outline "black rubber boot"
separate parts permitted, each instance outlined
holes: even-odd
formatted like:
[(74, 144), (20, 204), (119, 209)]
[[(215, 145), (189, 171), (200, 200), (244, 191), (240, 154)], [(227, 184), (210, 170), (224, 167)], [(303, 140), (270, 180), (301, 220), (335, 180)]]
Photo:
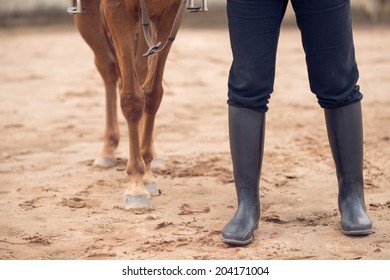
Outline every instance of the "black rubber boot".
[(229, 125), (230, 145), (234, 177), (238, 203), (238, 208), (234, 216), (224, 227), (221, 234), (221, 240), (226, 243), (240, 245), (249, 244), (253, 239), (253, 232), (258, 226), (260, 215), (259, 184), (263, 152), (265, 123), (265, 113), (258, 112), (247, 108), (240, 108), (229, 106)]
[(338, 203), (341, 216), (341, 230), (344, 235), (367, 235), (372, 233), (372, 223), (366, 212), (364, 197), (363, 162), (363, 135), (361, 106), (360, 102), (335, 109), (325, 109), (325, 117), (329, 141), (336, 167), (339, 188)]

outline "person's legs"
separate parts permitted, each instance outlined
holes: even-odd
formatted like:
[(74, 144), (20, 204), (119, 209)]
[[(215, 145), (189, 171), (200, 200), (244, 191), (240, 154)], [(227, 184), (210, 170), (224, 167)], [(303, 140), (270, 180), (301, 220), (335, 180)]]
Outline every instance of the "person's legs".
[(306, 0), (292, 0), (293, 7), (296, 14), (297, 23), (301, 31), (303, 47), (305, 51), (311, 89), (317, 96), (319, 104), (324, 109), (329, 141), (336, 167), (339, 186), (339, 207), (341, 215), (341, 229), (344, 234), (351, 235), (363, 235), (372, 233), (372, 223), (365, 211), (363, 177), (363, 151), (362, 118), (360, 101), (362, 97), (357, 82), (359, 74), (356, 62), (352, 32), (352, 24), (350, 0), (330, 0), (326, 1)]
[(253, 232), (257, 227), (260, 216), (259, 185), (263, 152), (265, 121), (265, 114), (269, 97), (273, 89), (276, 51), (280, 25), (283, 17), (287, 1), (283, 0), (278, 1), (274, 0), (263, 1), (253, 0), (242, 1), (236, 0), (228, 0), (228, 11), (230, 36), (233, 55), (233, 61), (229, 78), (229, 128), (230, 144), (234, 176), (238, 202), (238, 208), (234, 216), (222, 229), (221, 237), (222, 241), (231, 244), (249, 244), (253, 239)]
[(352, 30), (352, 20), (350, 2), (349, 0), (329, 0), (325, 1), (309, 0), (291, 0), (296, 16), (298, 26), (301, 31), (302, 41), (306, 56), (306, 60), (311, 90), (316, 94), (319, 103), (322, 108), (336, 108), (358, 102), (362, 99), (362, 95), (359, 90), (359, 88), (356, 84), (359, 76), (357, 65), (355, 59), (355, 54)]
[(267, 111), (267, 106), (270, 95), (273, 91), (275, 72), (275, 66), (277, 47), (281, 23), (283, 18), (288, 0), (227, 0), (227, 7), (229, 30), (231, 47), (233, 56), (233, 60), (229, 74), (228, 89), (228, 104), (237, 107), (250, 108), (262, 112)]

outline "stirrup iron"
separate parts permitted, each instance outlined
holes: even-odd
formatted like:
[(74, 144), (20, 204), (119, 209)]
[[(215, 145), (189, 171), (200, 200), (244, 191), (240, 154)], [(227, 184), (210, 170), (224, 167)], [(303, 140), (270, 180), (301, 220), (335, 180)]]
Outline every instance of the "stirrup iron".
[(207, 12), (208, 10), (207, 4), (207, 0), (201, 0), (200, 7), (199, 5), (195, 5), (195, 0), (188, 0), (187, 7), (187, 11), (190, 12)]
[(82, 0), (70, 0), (70, 4), (67, 10), (68, 13), (71, 14), (80, 14), (85, 12), (84, 8), (82, 4)]

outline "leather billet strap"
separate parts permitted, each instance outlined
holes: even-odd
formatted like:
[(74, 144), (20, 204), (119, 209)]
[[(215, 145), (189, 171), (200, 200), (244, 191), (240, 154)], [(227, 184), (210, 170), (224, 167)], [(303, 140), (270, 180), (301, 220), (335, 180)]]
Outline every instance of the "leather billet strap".
[(154, 53), (158, 53), (163, 51), (167, 49), (172, 44), (175, 39), (182, 21), (184, 13), (186, 6), (187, 0), (181, 0), (181, 2), (176, 15), (174, 21), (170, 34), (163, 46), (161, 42), (154, 44), (151, 35), (150, 20), (145, 0), (140, 0), (142, 19), (142, 23), (144, 36), (146, 41), (149, 48), (147, 52), (142, 56), (146, 57)]

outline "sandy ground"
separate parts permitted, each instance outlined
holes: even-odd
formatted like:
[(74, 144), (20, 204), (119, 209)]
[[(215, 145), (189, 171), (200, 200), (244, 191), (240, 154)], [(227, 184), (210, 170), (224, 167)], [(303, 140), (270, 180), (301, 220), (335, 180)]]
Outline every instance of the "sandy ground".
[(390, 29), (357, 27), (355, 31), (357, 55), (361, 74), (360, 85), (364, 93), (365, 147), (364, 171), (368, 212), (374, 222), (375, 232), (369, 237), (355, 238), (343, 236), (339, 230), (336, 177), (325, 131), (323, 113), (309, 89), (299, 33), (295, 27), (283, 28), (278, 57), (276, 85), (268, 113), (265, 152), (261, 182), (262, 219), (253, 243), (245, 247), (232, 247), (221, 243), (219, 236), (221, 228), (233, 214), (236, 206), (228, 143), (226, 93), (226, 81), (231, 57), (227, 30), (182, 29), (172, 50), (165, 76), (166, 93), (156, 123), (156, 148), (166, 167), (157, 173), (162, 195), (152, 199), (153, 211), (125, 211), (122, 207), (122, 195), (127, 183), (124, 170), (127, 157), (127, 136), (124, 118), (120, 118), (121, 144), (118, 150), (118, 166), (108, 170), (95, 169), (90, 165), (100, 149), (104, 117), (103, 84), (94, 66), (92, 54), (73, 27), (36, 29), (13, 29), (0, 32), (0, 259), (390, 259), (390, 98), (389, 94), (390, 84)]

